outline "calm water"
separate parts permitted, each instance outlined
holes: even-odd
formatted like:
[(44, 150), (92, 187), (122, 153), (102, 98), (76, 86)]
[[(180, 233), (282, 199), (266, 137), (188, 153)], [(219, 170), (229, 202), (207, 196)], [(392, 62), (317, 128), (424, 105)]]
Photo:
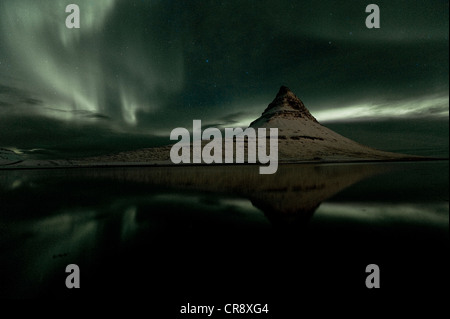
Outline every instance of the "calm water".
[[(382, 291), (391, 294), (406, 293), (416, 296), (438, 294), (438, 288), (449, 283), (447, 254), (449, 245), (448, 161), (415, 163), (331, 165), (282, 165), (275, 176), (259, 176), (257, 166), (93, 169), (0, 171), (0, 297), (122, 297), (142, 297), (157, 305), (164, 301), (173, 304), (172, 311), (184, 302), (269, 303), (279, 309), (304, 299), (305, 292), (310, 296), (334, 294), (334, 298), (372, 293), (365, 286), (365, 267), (372, 262), (380, 266)], [(81, 290), (68, 290), (65, 286), (65, 266), (74, 263), (81, 269)]]

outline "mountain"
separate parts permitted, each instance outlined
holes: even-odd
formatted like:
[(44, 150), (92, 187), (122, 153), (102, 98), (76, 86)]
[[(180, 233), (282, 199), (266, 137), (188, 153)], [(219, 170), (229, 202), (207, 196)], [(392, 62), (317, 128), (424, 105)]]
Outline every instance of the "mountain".
[[(307, 161), (322, 162), (355, 161), (388, 160), (420, 160), (422, 157), (385, 152), (362, 145), (343, 136), (327, 128), (319, 123), (309, 111), (301, 100), (286, 86), (282, 86), (275, 98), (268, 106), (259, 118), (252, 122), (249, 127), (256, 128), (278, 128), (278, 158), (280, 162), (298, 162)], [(140, 163), (171, 164), (170, 155), (171, 145), (163, 147), (151, 148), (90, 158), (80, 163), (83, 165), (89, 163), (104, 163), (108, 164), (129, 163)], [(244, 144), (244, 152), (247, 153), (248, 143)], [(202, 146), (206, 145), (210, 141), (203, 141)]]
[[(343, 136), (327, 128), (319, 123), (309, 111), (304, 104), (289, 88), (282, 86), (275, 98), (268, 106), (259, 118), (252, 122), (249, 127), (256, 129), (261, 128), (278, 128), (278, 162), (303, 162), (307, 161), (320, 162), (336, 162), (386, 160), (422, 160), (426, 158), (417, 156), (399, 154), (381, 151), (362, 145)], [(143, 149), (75, 160), (26, 160), (22, 161), (17, 155), (9, 151), (0, 151), (0, 166), (16, 167), (79, 166), (108, 166), (134, 164), (140, 165), (145, 164), (171, 164), (170, 153), (172, 145)], [(248, 144), (244, 143), (244, 152), (247, 153)], [(203, 141), (202, 146), (206, 145), (210, 141)], [(226, 143), (222, 143), (223, 148)]]
[(343, 136), (327, 128), (319, 123), (311, 114), (304, 104), (289, 88), (282, 86), (275, 98), (264, 111), (261, 116), (250, 124), (250, 127), (257, 128), (278, 128), (279, 150), (279, 160), (349, 160), (354, 159), (363, 160), (412, 158), (412, 156), (381, 151), (362, 145)]

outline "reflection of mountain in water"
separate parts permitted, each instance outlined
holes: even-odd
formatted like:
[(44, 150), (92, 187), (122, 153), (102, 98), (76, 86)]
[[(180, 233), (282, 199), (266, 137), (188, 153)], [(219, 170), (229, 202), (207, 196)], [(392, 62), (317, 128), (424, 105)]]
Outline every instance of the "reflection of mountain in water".
[(129, 168), (109, 170), (85, 171), (88, 175), (103, 178), (111, 178), (123, 181), (141, 182), (145, 184), (176, 189), (198, 191), (209, 193), (221, 193), (237, 195), (250, 199), (253, 205), (262, 211), (273, 224), (308, 221), (321, 202), (332, 196), (345, 188), (386, 168), (379, 165), (361, 164), (347, 165), (293, 165), (280, 165), (277, 173), (273, 175), (260, 175), (256, 166), (212, 166), (156, 168)]
[[(449, 167), (444, 163), (428, 174), (423, 165), (410, 167), (402, 165), (400, 173), (373, 180), (373, 188), (364, 186), (361, 192), (351, 189), (348, 204), (340, 202), (322, 206), (310, 228), (300, 232), (297, 226), (304, 226), (321, 202), (356, 182), (386, 169), (395, 167), (376, 164), (312, 165), (281, 165), (276, 175), (259, 175), (258, 166), (158, 167), (148, 168), (0, 171), (0, 200), (2, 213), (0, 217), (0, 297), (49, 296), (74, 298), (73, 292), (65, 288), (65, 266), (74, 263), (82, 268), (82, 293), (95, 298), (102, 296), (142, 296), (143, 286), (158, 295), (185, 298), (195, 286), (208, 294), (223, 291), (241, 292), (243, 297), (260, 292), (263, 300), (272, 292), (276, 295), (284, 291), (290, 295), (293, 289), (285, 289), (284, 284), (289, 283), (290, 287), (305, 287), (307, 293), (317, 285), (320, 293), (331, 284), (339, 289), (350, 282), (352, 287), (364, 286), (364, 278), (359, 275), (373, 258), (385, 262), (384, 255), (397, 256), (398, 273), (403, 275), (405, 255), (409, 261), (423, 260), (428, 274), (437, 265), (449, 266), (441, 260), (448, 242), (448, 203), (440, 204), (437, 209), (430, 205), (430, 194), (437, 192), (437, 198), (447, 198), (448, 180), (440, 179)], [(273, 232), (267, 220), (248, 204), (248, 200), (265, 213), (273, 225), (295, 226), (285, 232)], [(338, 272), (343, 281), (333, 282), (331, 277), (323, 277), (336, 262), (344, 262)], [(376, 190), (371, 198), (369, 190)], [(304, 281), (311, 278), (311, 286)], [(405, 247), (411, 252), (404, 255)]]

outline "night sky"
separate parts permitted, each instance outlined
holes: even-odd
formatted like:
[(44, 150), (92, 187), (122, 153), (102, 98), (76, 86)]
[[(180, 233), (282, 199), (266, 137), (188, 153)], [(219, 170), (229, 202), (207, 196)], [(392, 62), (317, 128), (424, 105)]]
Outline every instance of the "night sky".
[[(246, 126), (260, 115), (275, 96), (281, 84), (290, 87), (320, 122), (352, 139), (385, 149), (437, 155), (448, 152), (449, 66), (448, 28), (449, 24), (449, 1), (428, 1), (336, 1), (238, 0), (234, 1), (80, 0), (0, 0), (0, 146), (28, 154), (37, 153), (46, 155), (73, 156), (168, 144), (170, 131), (177, 127), (192, 127), (192, 119), (201, 119), (204, 125), (221, 127)], [(81, 29), (67, 29), (65, 7), (71, 3), (79, 4), (81, 12)], [(381, 29), (366, 29), (366, 5), (377, 3), (381, 11)]]

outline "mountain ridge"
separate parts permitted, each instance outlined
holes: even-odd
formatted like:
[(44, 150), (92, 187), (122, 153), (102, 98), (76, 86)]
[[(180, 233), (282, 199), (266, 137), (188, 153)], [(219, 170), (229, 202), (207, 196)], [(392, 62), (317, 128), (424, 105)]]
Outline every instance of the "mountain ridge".
[[(319, 122), (312, 115), (301, 100), (286, 86), (281, 86), (275, 98), (268, 106), (262, 114), (261, 117), (269, 118), (276, 116), (281, 116), (287, 114), (291, 114), (301, 118), (306, 118), (311, 120), (315, 122)], [(250, 123), (250, 128), (255, 123), (258, 119)]]

